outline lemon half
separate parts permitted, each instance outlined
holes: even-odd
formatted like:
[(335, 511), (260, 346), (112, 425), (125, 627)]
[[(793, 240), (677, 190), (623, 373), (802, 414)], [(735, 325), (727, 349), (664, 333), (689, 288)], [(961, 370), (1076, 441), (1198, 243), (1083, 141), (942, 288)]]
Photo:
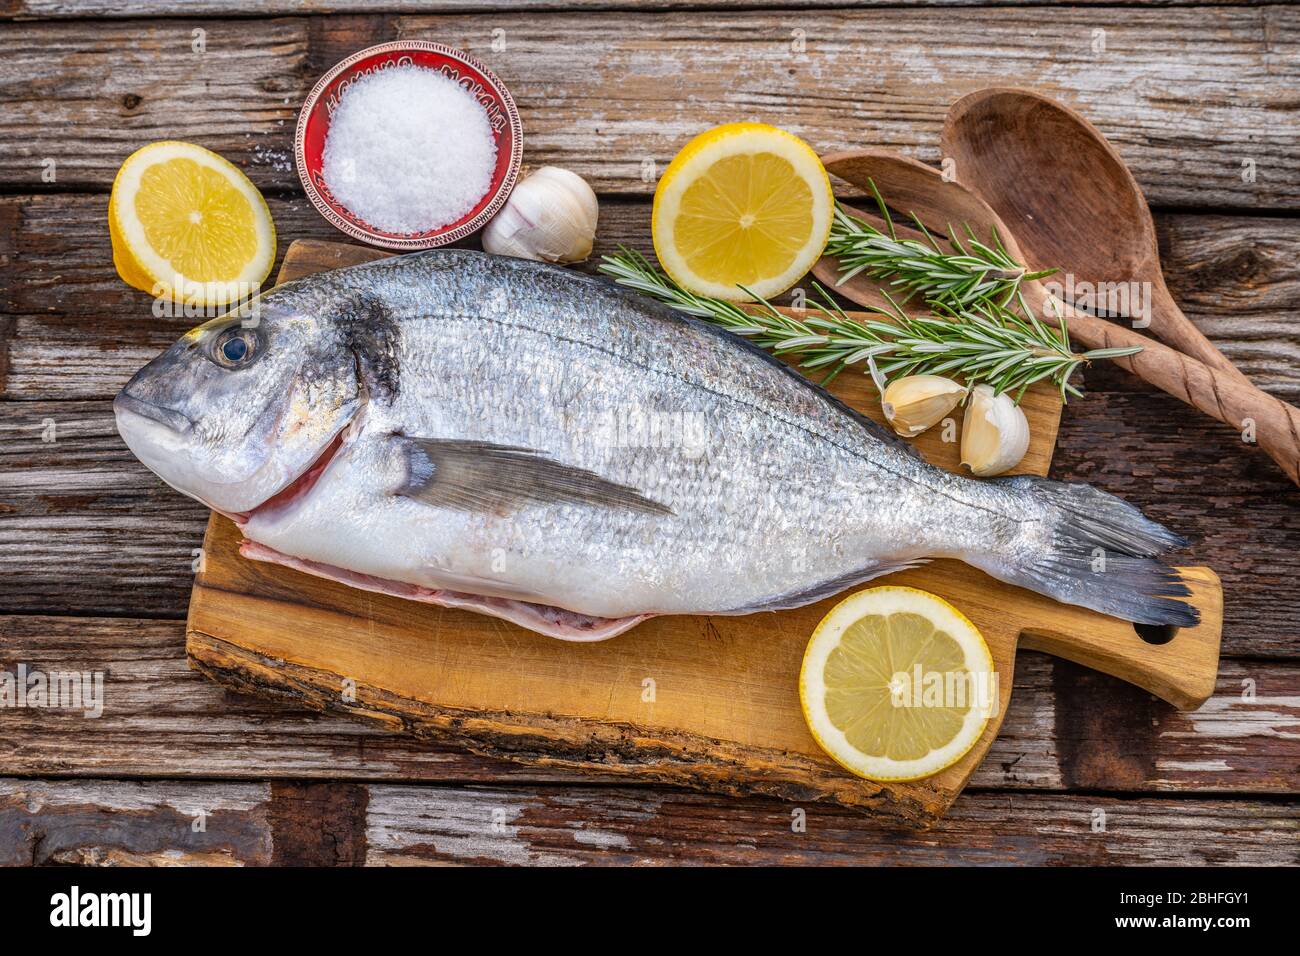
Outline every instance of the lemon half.
[(674, 281), (693, 292), (737, 301), (748, 298), (738, 285), (765, 299), (785, 291), (809, 271), (824, 249), (831, 227), (834, 201), (829, 179), (816, 153), (800, 139), (775, 127), (757, 123), (732, 123), (706, 131), (687, 144), (666, 169), (656, 189), (652, 218), (653, 243), (660, 263)]
[(115, 265), (121, 278), (134, 287), (161, 297), (206, 305), (224, 305), (254, 295), (273, 267), (276, 245), (275, 230), (267, 204), (258, 190), (238, 168), (209, 150), (185, 142), (163, 141), (139, 149), (124, 162), (114, 181), (109, 206), (109, 224)]
[(881, 587), (860, 592), (839, 603), (818, 625), (806, 650), (800, 677), (800, 693), (804, 716), (817, 743), (837, 762), (858, 776), (877, 781), (895, 781), (925, 778), (957, 762), (976, 744), (999, 704), (996, 670), (984, 638), (969, 620), (944, 600), (926, 592), (906, 587)]

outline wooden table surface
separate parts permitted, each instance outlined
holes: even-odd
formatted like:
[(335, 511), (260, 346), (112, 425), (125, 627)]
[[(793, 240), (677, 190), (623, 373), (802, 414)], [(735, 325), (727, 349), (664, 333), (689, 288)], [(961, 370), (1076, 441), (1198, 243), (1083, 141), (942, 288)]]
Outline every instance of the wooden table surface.
[(137, 146), (166, 137), (202, 143), (238, 163), (267, 195), (283, 248), (293, 238), (339, 238), (302, 197), (290, 150), (298, 106), (319, 75), (352, 50), (394, 38), (435, 39), (480, 56), (511, 88), (524, 118), (526, 162), (562, 164), (589, 178), (602, 197), (598, 254), (625, 242), (646, 251), (653, 177), (692, 134), (716, 122), (759, 118), (791, 129), (822, 150), (884, 144), (937, 164), (939, 127), (948, 103), (981, 86), (1011, 82), (1044, 90), (1086, 113), (1123, 153), (1154, 206), (1168, 283), (1192, 319), (1265, 389), (1300, 402), (1300, 8), (1282, 3), (1180, 4), (892, 3), (859, 7), (753, 0), (737, 11), (681, 0), (659, 13), (631, 0), (433, 0), (278, 0), (254, 5), (215, 0), (0, 0), (0, 602), (0, 667), (105, 672), (105, 708), (98, 720), (56, 710), (0, 709), (0, 862), (415, 863), (1054, 863), (1295, 864), (1300, 860), (1300, 495), (1264, 456), (1230, 432), (1113, 368), (1087, 371), (1087, 396), (1066, 409), (1053, 476), (1096, 483), (1195, 539), (1191, 560), (1216, 568), (1225, 587), (1224, 653), (1217, 694), (1196, 713), (1179, 713), (1132, 687), (1061, 661), (1025, 652), (1002, 736), (948, 819), (926, 834), (884, 830), (851, 811), (638, 786), (484, 759), (454, 747), (422, 745), (355, 723), (229, 693), (186, 669), (182, 623), (207, 510), (165, 487), (128, 453), (114, 430), (110, 400), (129, 375), (194, 323), (152, 316), (152, 301), (116, 279), (104, 218), (117, 165)]

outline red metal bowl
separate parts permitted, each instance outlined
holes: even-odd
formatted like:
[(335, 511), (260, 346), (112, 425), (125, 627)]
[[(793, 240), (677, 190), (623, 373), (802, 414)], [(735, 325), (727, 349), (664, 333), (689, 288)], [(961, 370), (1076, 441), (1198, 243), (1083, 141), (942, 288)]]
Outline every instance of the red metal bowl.
[[(489, 69), (468, 54), (437, 43), (418, 41), (384, 43), (359, 51), (333, 67), (314, 85), (300, 112), (295, 138), (296, 165), (306, 193), (321, 214), (341, 231), (364, 242), (396, 250), (410, 251), (451, 244), (472, 234), (485, 225), (506, 201), (518, 176), (522, 154), (522, 124), (512, 96)], [(436, 229), (417, 233), (389, 233), (371, 226), (334, 199), (321, 174), (322, 156), (328, 125), (343, 92), (355, 78), (379, 70), (408, 64), (438, 70), (470, 91), (487, 112), (497, 144), (496, 166), (489, 191), (464, 218)]]

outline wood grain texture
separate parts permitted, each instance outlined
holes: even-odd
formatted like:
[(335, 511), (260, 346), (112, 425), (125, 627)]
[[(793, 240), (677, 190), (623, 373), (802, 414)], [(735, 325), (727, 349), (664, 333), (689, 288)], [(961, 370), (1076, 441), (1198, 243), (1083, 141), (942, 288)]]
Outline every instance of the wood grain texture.
[[(1225, 634), (1234, 635), (1272, 631), (1280, 639), (1266, 643), (1227, 641), (1234, 654), (1291, 656), (1300, 648), (1300, 626), (1289, 597), (1294, 587), (1294, 553), (1300, 534), (1296, 491), (1265, 456), (1213, 422), (1188, 422), (1189, 409), (1167, 395), (1127, 392), (1091, 392), (1068, 407), (1069, 424), (1057, 444), (1056, 473), (1098, 485), (1131, 501), (1161, 521), (1191, 534), (1190, 554), (1216, 568), (1231, 584), (1225, 610)], [(1088, 370), (1086, 379), (1123, 374), (1114, 369)]]
[[(577, 10), (643, 10), (646, 5), (642, 0), (339, 0), (323, 3), (312, 0), (261, 0), (255, 10), (261, 16), (352, 13), (359, 14), (454, 12), (495, 13), (505, 11), (565, 12)], [(248, 4), (242, 0), (4, 0), (0, 5), (0, 17), (27, 19), (49, 19), (91, 17), (226, 16), (249, 14)], [(1185, 4), (1185, 0), (1010, 0), (1001, 4), (1030, 6), (1089, 5), (1158, 7)], [(914, 7), (989, 6), (988, 0), (859, 0), (855, 6), (901, 6)], [(826, 6), (825, 0), (746, 0), (746, 7), (797, 10)], [(717, 4), (702, 0), (659, 0), (653, 6), (663, 11), (685, 11), (716, 8)], [(1232, 6), (1242, 4), (1269, 5), (1287, 0), (1216, 0), (1215, 6)]]
[(269, 784), (144, 784), (113, 781), (56, 782), (0, 779), (0, 866), (64, 864), (122, 866), (263, 865), (271, 863), (271, 828), (268, 818)]
[[(401, 785), (79, 781), (0, 781), (0, 864), (91, 863), (130, 865), (310, 863), (320, 865), (650, 865), (679, 864), (986, 865), (1091, 863), (1097, 865), (1296, 865), (1300, 810), (1294, 803), (1203, 799), (1129, 801), (1099, 796), (969, 794), (937, 828), (922, 834), (865, 826), (861, 816), (840, 808), (757, 800), (740, 803), (702, 794), (623, 788), (444, 788)], [(192, 828), (202, 812), (204, 830)]]
[[(354, 49), (395, 37), (439, 40), (481, 56), (512, 90), (524, 119), (527, 162), (564, 165), (589, 178), (601, 193), (649, 195), (655, 177), (642, 177), (643, 162), (661, 169), (690, 136), (712, 123), (749, 118), (774, 119), (824, 151), (871, 144), (895, 147), (935, 162), (942, 113), (959, 96), (1012, 74), (1084, 111), (1116, 145), (1155, 204), (1294, 209), (1300, 202), (1300, 120), (1288, 97), (1297, 75), (1300, 10), (1289, 6), (1254, 7), (1127, 9), (1120, 18), (1103, 9), (1058, 8), (1049, 16), (1010, 7), (994, 18), (977, 9), (953, 8), (940, 17), (925, 9), (677, 12), (663, 15), (612, 11), (494, 14), (490, 25), (477, 15), (290, 18), (264, 20), (251, 32), (238, 20), (8, 23), (0, 26), (0, 62), (9, 80), (0, 85), (0, 132), (12, 146), (0, 156), (0, 183), (38, 185), (47, 159), (55, 160), (60, 188), (105, 188), (129, 151), (163, 135), (209, 145), (246, 169), (260, 187), (298, 189), (289, 151), (297, 107), (317, 76)], [(204, 54), (191, 53), (192, 29), (204, 29)], [(1256, 182), (1242, 182), (1243, 161), (1255, 162)], [(505, 50), (492, 50), (493, 30), (504, 30)], [(801, 30), (803, 52), (791, 48)]]
[[(103, 618), (0, 616), (0, 667), (13, 672), (20, 661), (45, 671), (84, 671), (105, 673), (103, 714), (92, 720), (72, 710), (11, 710), (4, 713), (5, 734), (0, 739), (0, 776), (292, 779), (342, 778), (373, 781), (458, 783), (614, 781), (616, 777), (487, 758), (458, 746), (389, 733), (374, 724), (228, 690), (187, 667), (182, 622)], [(1224, 661), (1213, 697), (1195, 712), (1179, 711), (1126, 683), (1029, 651), (1017, 656), (1016, 687), (1000, 732), (970, 785), (982, 789), (1056, 791), (1074, 789), (1137, 793), (1180, 792), (1300, 795), (1300, 666), (1294, 662)]]
[(1300, 220), (1260, 218), (1247, 220), (1221, 216), (1156, 215), (1156, 228), (1165, 281), (1174, 299), (1206, 336), (1256, 384), (1292, 404), (1300, 400), (1300, 328), (1294, 319), (1294, 304), (1300, 300)]
[[(1300, 808), (1289, 804), (1147, 800), (1137, 803), (1085, 796), (970, 794), (953, 808), (951, 815), (923, 834), (864, 827), (845, 810), (808, 804), (798, 806), (759, 800), (719, 806), (715, 798), (700, 795), (614, 790), (462, 791), (446, 795), (402, 788), (370, 787), (367, 862), (378, 864), (445, 863), (581, 864), (590, 862), (751, 864), (780, 863), (933, 865), (1086, 862), (1098, 865), (1296, 864)], [(801, 810), (807, 830), (794, 833), (793, 823)], [(1092, 832), (1095, 819), (1106, 830)]]
[(91, 607), (101, 607), (101, 613), (178, 616), (183, 613), (207, 511), (175, 493), (160, 497), (157, 479), (130, 456), (117, 433), (109, 402), (0, 402), (0, 583), (0, 612), (76, 613)]
[[(0, 380), (0, 396), (22, 400), (111, 398), (131, 374), (200, 319), (154, 316), (152, 299), (122, 283), (113, 270), (106, 221), (106, 196), (54, 194), (0, 197), (0, 312), (8, 315), (13, 329), (0, 333), (9, 368)], [(1300, 401), (1300, 327), (1293, 318), (1294, 303), (1300, 300), (1300, 218), (1207, 216), (1166, 213), (1156, 217), (1166, 277), (1172, 291), (1192, 320), (1260, 386), (1286, 400)], [(606, 198), (602, 204), (594, 257), (579, 268), (592, 272), (600, 257), (625, 244), (649, 253), (649, 202)], [(331, 240), (341, 237), (301, 196), (268, 200), (281, 238), (281, 256), (291, 238)]]
[(104, 673), (103, 714), (93, 719), (76, 710), (16, 709), (2, 711), (5, 732), (0, 739), (0, 775), (104, 777), (303, 778), (347, 777), (360, 779), (441, 781), (582, 780), (580, 775), (551, 772), (481, 757), (459, 748), (415, 742), (359, 722), (324, 716), (320, 712), (232, 692), (204, 679), (186, 664), (183, 622), (113, 618), (0, 617), (0, 667), (14, 674), (19, 663), (43, 670)]

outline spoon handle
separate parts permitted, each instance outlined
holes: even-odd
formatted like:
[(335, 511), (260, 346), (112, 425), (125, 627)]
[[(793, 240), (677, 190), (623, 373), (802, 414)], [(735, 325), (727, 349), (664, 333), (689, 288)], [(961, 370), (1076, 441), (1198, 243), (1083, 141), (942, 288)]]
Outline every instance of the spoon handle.
[(1162, 282), (1153, 283), (1149, 330), (1168, 345), (1243, 384), (1254, 387), (1245, 374), (1212, 343), (1186, 316), (1175, 302)]
[[(1078, 311), (1069, 306), (1062, 306), (1070, 335), (1090, 348), (1142, 346), (1143, 351), (1114, 361), (1145, 381), (1237, 430), (1249, 442), (1248, 434), (1278, 464), (1293, 483), (1300, 484), (1300, 410), (1262, 391), (1255, 386), (1124, 327)], [(1026, 298), (1039, 299), (1030, 306), (1040, 308), (1046, 295), (1044, 291)]]

